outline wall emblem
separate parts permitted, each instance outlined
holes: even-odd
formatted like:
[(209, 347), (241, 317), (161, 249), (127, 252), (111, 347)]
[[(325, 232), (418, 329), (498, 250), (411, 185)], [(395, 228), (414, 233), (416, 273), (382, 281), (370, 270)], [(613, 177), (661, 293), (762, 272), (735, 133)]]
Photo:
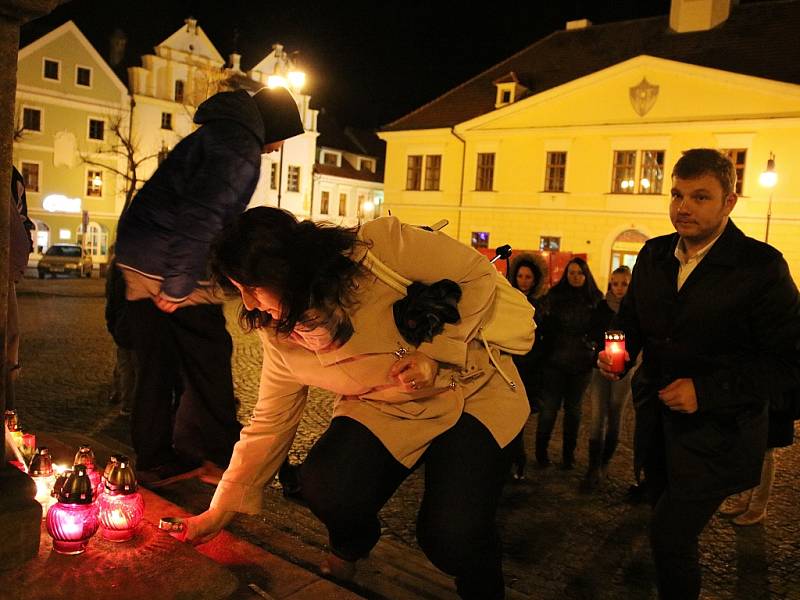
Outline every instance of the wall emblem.
[(647, 80), (644, 76), (642, 80), (638, 85), (629, 88), (629, 97), (632, 105), (637, 114), (642, 117), (646, 115), (653, 107), (657, 99), (660, 86), (651, 84)]

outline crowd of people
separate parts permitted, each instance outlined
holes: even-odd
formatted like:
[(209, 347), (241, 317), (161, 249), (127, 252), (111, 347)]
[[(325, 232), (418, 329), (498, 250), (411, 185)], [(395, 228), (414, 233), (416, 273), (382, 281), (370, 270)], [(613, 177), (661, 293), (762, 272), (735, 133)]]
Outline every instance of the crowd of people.
[[(132, 412), (132, 436), (142, 483), (153, 488), (194, 476), (217, 487), (209, 509), (187, 521), (186, 540), (197, 544), (211, 539), (238, 514), (260, 511), (263, 487), (284, 465), (304, 409), (309, 385), (336, 393), (332, 421), (291, 477), (294, 490), (329, 530), (330, 552), (320, 570), (340, 579), (349, 579), (380, 538), (378, 512), (407, 476), (424, 464), (425, 484), (417, 521), (417, 542), (435, 566), (453, 576), (460, 598), (488, 600), (504, 598), (501, 543), (494, 521), (504, 485), (553, 466), (549, 442), (563, 407), (560, 469), (575, 469), (578, 444), (588, 446), (588, 466), (579, 488), (588, 494), (602, 486), (619, 441), (625, 407), (635, 406), (634, 463), (631, 468), (653, 506), (650, 536), (660, 598), (685, 600), (699, 597), (698, 535), (717, 509), (741, 526), (763, 521), (775, 471), (776, 448), (791, 444), (800, 386), (800, 300), (784, 259), (774, 248), (745, 236), (729, 217), (736, 203), (735, 170), (729, 159), (713, 149), (686, 151), (673, 168), (670, 216), (675, 232), (646, 242), (633, 269), (615, 267), (603, 295), (585, 259), (574, 256), (551, 288), (547, 263), (538, 253), (515, 256), (507, 278), (535, 309), (536, 341), (527, 351), (512, 356), (486, 340), (481, 330), (493, 317), (497, 293), (496, 269), (483, 256), (447, 236), (384, 216), (354, 229), (301, 220), (275, 207), (245, 208), (258, 180), (262, 155), (303, 130), (293, 99), (281, 89), (251, 95), (243, 91), (218, 94), (199, 107), (195, 120), (201, 127), (181, 142), (141, 190), (120, 220), (115, 260), (109, 272), (107, 321), (118, 348), (118, 394), (123, 410)], [(258, 399), (248, 424), (238, 422), (230, 366), (232, 344), (221, 309), (225, 293), (241, 297), (240, 325), (260, 336), (264, 351)], [(604, 334), (612, 328), (625, 332), (628, 354), (620, 373), (604, 350)], [(531, 465), (523, 441), (525, 424), (535, 428)], [(387, 283), (386, 273), (398, 273), (414, 284), (401, 289)], [(583, 405), (592, 409), (585, 442), (580, 439)]]

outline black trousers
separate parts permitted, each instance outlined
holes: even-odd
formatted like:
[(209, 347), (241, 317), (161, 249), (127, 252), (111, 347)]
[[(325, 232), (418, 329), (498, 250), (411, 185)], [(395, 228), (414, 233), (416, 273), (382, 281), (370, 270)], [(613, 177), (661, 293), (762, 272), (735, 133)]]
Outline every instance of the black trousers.
[(676, 499), (669, 489), (664, 458), (659, 457), (645, 464), (645, 474), (653, 510), (650, 529), (651, 547), (657, 575), (657, 583), (660, 600), (698, 600), (701, 586), (701, 571), (699, 563), (698, 540), (700, 534), (724, 500), (726, 496), (705, 498)]
[[(225, 327), (222, 305), (197, 305), (179, 309), (170, 315), (160, 311), (150, 299), (127, 302), (126, 309), (139, 368), (139, 377), (132, 414), (132, 442), (137, 454), (137, 467), (147, 469), (182, 458), (211, 461), (223, 467), (227, 466), (241, 427), (237, 419), (231, 369), (232, 341)], [(182, 390), (178, 403), (175, 397), (175, 389)]]
[[(510, 451), (501, 449), (485, 426), (472, 416), (464, 414), (452, 428), (435, 439), (419, 462), (425, 464), (425, 489), (417, 519), (417, 537), (421, 548), (436, 567), (456, 578), (456, 585), (461, 598), (472, 600), (494, 600), (504, 598), (504, 584), (501, 566), (501, 551), (495, 523), (496, 512), (506, 474), (510, 465)], [(380, 537), (379, 510), (412, 471), (397, 461), (376, 437), (364, 425), (345, 417), (336, 417), (311, 450), (299, 472), (304, 497), (314, 513), (328, 528), (332, 552), (348, 561), (367, 556)]]

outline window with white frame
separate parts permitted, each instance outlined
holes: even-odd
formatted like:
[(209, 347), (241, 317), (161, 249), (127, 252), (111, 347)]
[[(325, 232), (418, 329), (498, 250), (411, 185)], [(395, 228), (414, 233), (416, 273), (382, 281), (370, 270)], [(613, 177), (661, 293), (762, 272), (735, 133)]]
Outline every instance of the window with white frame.
[(423, 155), (409, 155), (407, 159), (407, 173), (406, 190), (421, 190), (422, 172), (422, 165)]
[(320, 214), (329, 214), (330, 195), (330, 191), (321, 191), (320, 208)]
[(565, 177), (567, 157), (567, 152), (564, 151), (546, 152), (546, 166), (544, 191), (551, 192), (563, 192), (565, 189)]
[(88, 67), (76, 66), (76, 78), (75, 82), (77, 86), (84, 87), (91, 87), (92, 83), (92, 69)]
[(277, 190), (278, 186), (278, 164), (273, 162), (271, 163), (270, 182), (270, 189)]
[(40, 164), (37, 162), (21, 161), (21, 169), (20, 169), (26, 191), (27, 192), (40, 192)]
[(172, 113), (168, 112), (162, 112), (161, 117), (161, 129), (172, 130)]
[(477, 156), (476, 182), (475, 187), (476, 191), (489, 191), (493, 190), (493, 179), (495, 163), (495, 153), (478, 153)]
[(347, 216), (347, 205), (348, 195), (345, 193), (339, 193), (339, 205), (338, 212), (339, 216)]
[(93, 197), (102, 197), (103, 178), (103, 174), (102, 170), (91, 169), (87, 169), (87, 175), (86, 196)]
[(375, 172), (375, 162), (370, 159), (359, 158), (359, 170), (366, 170), (370, 172)]
[(42, 111), (36, 108), (24, 107), (23, 110), (23, 129), (27, 131), (42, 132)]
[(556, 251), (556, 252), (560, 250), (560, 237), (554, 236), (540, 236), (539, 246), (539, 250), (548, 252), (552, 251)]
[(105, 122), (101, 119), (96, 119), (90, 118), (89, 121), (88, 131), (88, 135), (89, 139), (99, 141), (104, 141)]
[(738, 195), (742, 195), (747, 150), (742, 148), (736, 149), (725, 149), (720, 151), (730, 158), (734, 165), (737, 177), (736, 182), (735, 193)]
[(54, 81), (60, 81), (60, 75), (61, 65), (59, 61), (53, 59), (43, 58), (43, 78)]
[(289, 164), (287, 172), (287, 191), (294, 192), (300, 192), (300, 166), (290, 165)]
[[(663, 190), (665, 152), (661, 150), (620, 150), (614, 152), (611, 189), (611, 193), (630, 194), (661, 194)], [(637, 163), (639, 170), (639, 177), (636, 179)]]
[(441, 159), (441, 155), (427, 155), (425, 158), (425, 180), (424, 189), (427, 191), (438, 191), (440, 187)]

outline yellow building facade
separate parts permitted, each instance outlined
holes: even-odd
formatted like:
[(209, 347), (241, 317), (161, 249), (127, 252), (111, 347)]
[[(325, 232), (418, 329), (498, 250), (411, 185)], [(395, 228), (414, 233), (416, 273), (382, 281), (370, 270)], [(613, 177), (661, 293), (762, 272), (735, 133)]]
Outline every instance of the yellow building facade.
[[(769, 210), (769, 242), (784, 253), (796, 281), (800, 281), (800, 148), (800, 86), (646, 55), (641, 55), (513, 102), (516, 84), (509, 78), (495, 81), (498, 107), (452, 126), (416, 129), (390, 128), (379, 135), (387, 142), (384, 210), (410, 223), (431, 223), (443, 218), (450, 220), (445, 232), (468, 244), (486, 243), (490, 248), (509, 243), (517, 249), (557, 249), (585, 254), (599, 285), (605, 286), (610, 271), (620, 263), (632, 264), (641, 245), (647, 238), (673, 232), (668, 215), (671, 170), (684, 149), (706, 147), (729, 151), (740, 172), (739, 200), (731, 218), (749, 236), (765, 240)], [(771, 190), (760, 185), (759, 178), (773, 153), (779, 182)]]

